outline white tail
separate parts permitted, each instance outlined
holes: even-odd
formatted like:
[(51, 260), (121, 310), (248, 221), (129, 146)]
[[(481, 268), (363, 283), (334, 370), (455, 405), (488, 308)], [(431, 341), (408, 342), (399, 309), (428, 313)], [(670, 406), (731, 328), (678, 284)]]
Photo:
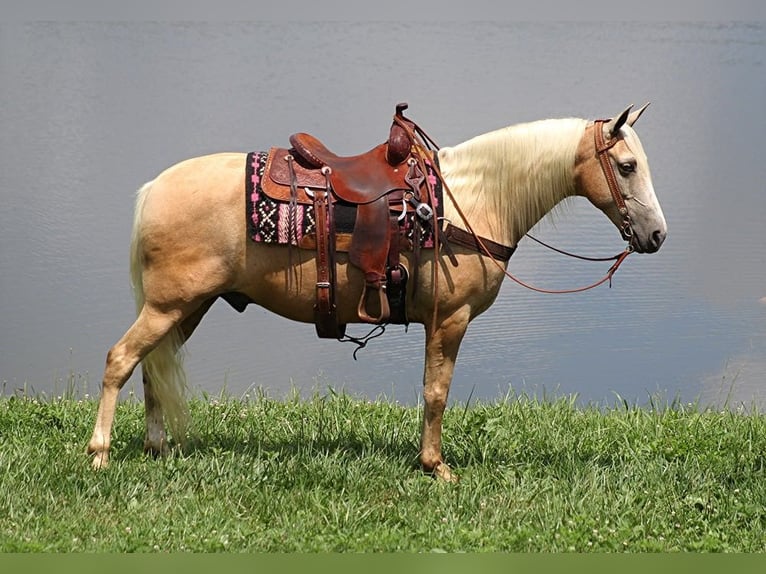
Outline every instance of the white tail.
[[(189, 414), (186, 398), (187, 380), (183, 365), (183, 338), (179, 327), (175, 327), (165, 336), (157, 347), (145, 357), (142, 363), (143, 374), (150, 382), (153, 393), (161, 408), (170, 431), (177, 443), (184, 443), (188, 426)], [(140, 233), (144, 204), (151, 190), (152, 181), (143, 185), (137, 195), (131, 240), (130, 261), (130, 270), (137, 315), (143, 310), (145, 297), (143, 287), (143, 257)]]

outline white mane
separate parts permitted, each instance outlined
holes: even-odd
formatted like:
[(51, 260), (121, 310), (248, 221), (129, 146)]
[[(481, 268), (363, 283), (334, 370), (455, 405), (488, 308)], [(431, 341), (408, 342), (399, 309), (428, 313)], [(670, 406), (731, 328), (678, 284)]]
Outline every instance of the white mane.
[[(512, 126), (481, 135), (450, 148), (442, 148), (439, 153), (440, 168), (459, 206), (476, 232), (508, 245), (515, 245), (527, 231), (562, 200), (574, 193), (573, 169), (576, 151), (587, 124), (587, 120), (570, 118), (539, 121)], [(460, 227), (465, 226), (449, 201), (445, 199), (445, 217)]]

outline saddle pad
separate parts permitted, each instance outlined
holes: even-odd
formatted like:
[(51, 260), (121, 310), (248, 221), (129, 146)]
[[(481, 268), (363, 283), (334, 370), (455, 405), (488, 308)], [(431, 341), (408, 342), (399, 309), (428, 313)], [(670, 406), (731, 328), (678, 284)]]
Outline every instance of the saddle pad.
[[(266, 167), (269, 160), (269, 152), (248, 152), (246, 162), (246, 203), (248, 227), (248, 234), (251, 240), (261, 243), (301, 246), (304, 237), (314, 234), (316, 225), (313, 205), (298, 203), (291, 206), (288, 201), (279, 201), (270, 197), (264, 192), (262, 184)], [(349, 234), (353, 232), (356, 213), (356, 206), (338, 202), (334, 204), (335, 232)], [(443, 214), (442, 203), (442, 188), (440, 182), (430, 171), (428, 175), (434, 187), (436, 199), (436, 212), (439, 217)], [(414, 233), (413, 220), (416, 214), (408, 212), (407, 216), (400, 223), (408, 240), (412, 241)], [(421, 248), (433, 248), (433, 236), (430, 228), (424, 228), (421, 238)], [(338, 243), (338, 250), (344, 250), (342, 243)]]

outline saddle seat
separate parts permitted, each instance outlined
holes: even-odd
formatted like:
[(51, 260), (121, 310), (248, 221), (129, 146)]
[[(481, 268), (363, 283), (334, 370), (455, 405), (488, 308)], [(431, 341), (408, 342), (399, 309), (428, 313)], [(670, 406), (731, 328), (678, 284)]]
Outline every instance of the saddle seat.
[(369, 204), (394, 191), (407, 187), (404, 179), (407, 169), (406, 163), (399, 166), (390, 166), (385, 159), (388, 144), (382, 143), (364, 154), (348, 157), (341, 157), (332, 153), (317, 139), (307, 133), (297, 133), (289, 137), (294, 150), (308, 163), (317, 168), (329, 168), (333, 190), (337, 198), (348, 203), (359, 205)]
[[(400, 125), (393, 123), (388, 140), (365, 153), (353, 156), (340, 156), (331, 151), (317, 138), (307, 133), (297, 133), (290, 136), (289, 140), (295, 152), (308, 164), (316, 168), (329, 168), (334, 193), (339, 199), (352, 204), (362, 205), (371, 203), (396, 190), (404, 190), (409, 188), (405, 178), (408, 168), (406, 161), (410, 156), (412, 143), (409, 137)], [(407, 107), (403, 103), (396, 107), (399, 114)]]

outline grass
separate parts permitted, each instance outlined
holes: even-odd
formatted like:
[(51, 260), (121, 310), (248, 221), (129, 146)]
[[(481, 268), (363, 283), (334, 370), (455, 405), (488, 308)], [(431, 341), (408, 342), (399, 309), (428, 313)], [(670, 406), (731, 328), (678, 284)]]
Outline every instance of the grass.
[(143, 455), (143, 405), (133, 400), (119, 403), (110, 468), (94, 473), (84, 452), (95, 416), (96, 403), (90, 400), (13, 397), (0, 399), (0, 552), (151, 552), (155, 551), (238, 552), (372, 551), (649, 552), (669, 551), (764, 552), (766, 542), (766, 417), (757, 413), (713, 412), (676, 404), (663, 407), (581, 407), (574, 400), (510, 397), (492, 404), (454, 405), (445, 417), (445, 456), (461, 477), (459, 484), (443, 484), (417, 470), (420, 409), (382, 401), (370, 402), (331, 392), (324, 397), (276, 399), (261, 395), (247, 399), (197, 397), (191, 401), (194, 435), (186, 449), (159, 460)]

